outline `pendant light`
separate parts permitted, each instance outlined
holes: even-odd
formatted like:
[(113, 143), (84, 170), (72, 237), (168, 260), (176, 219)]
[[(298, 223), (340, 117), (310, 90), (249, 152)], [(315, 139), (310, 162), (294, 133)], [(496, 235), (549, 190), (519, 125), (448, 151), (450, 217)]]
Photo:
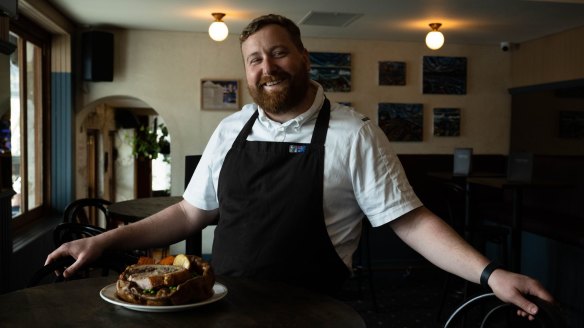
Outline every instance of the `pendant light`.
[(427, 47), (433, 50), (435, 50), (439, 49), (443, 46), (444, 42), (444, 38), (443, 34), (439, 31), (438, 30), (442, 24), (440, 23), (433, 23), (429, 24), (432, 30), (428, 33), (425, 40)]
[(225, 15), (225, 13), (212, 13), (212, 15), (215, 19), (215, 20), (209, 27), (209, 35), (214, 41), (218, 41), (218, 42), (222, 41), (226, 39), (228, 35), (228, 28), (226, 24), (222, 21), (222, 19)]

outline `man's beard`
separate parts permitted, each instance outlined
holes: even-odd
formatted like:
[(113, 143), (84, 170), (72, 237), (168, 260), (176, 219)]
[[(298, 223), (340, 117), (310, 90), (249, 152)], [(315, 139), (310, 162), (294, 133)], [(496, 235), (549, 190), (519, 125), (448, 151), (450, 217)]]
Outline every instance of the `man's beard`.
[[(282, 114), (288, 112), (302, 101), (306, 95), (310, 83), (308, 73), (306, 70), (299, 70), (297, 75), (293, 76), (285, 72), (279, 72), (273, 75), (264, 77), (253, 88), (248, 85), (249, 92), (256, 104), (257, 104), (266, 112), (274, 114)], [(289, 83), (283, 87), (281, 91), (271, 92), (265, 92), (262, 86), (267, 82), (281, 80)]]

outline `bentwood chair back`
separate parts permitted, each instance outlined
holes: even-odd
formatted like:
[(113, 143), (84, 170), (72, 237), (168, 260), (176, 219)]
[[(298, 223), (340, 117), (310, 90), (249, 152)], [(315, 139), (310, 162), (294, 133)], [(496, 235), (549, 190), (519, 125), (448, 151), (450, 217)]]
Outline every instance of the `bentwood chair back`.
[(104, 253), (100, 258), (77, 271), (72, 277), (64, 278), (61, 273), (69, 266), (75, 262), (75, 258), (67, 257), (60, 258), (53, 262), (37, 270), (31, 277), (28, 282), (27, 287), (31, 287), (48, 283), (56, 283), (64, 281), (81, 279), (99, 276), (107, 276), (114, 271), (116, 276), (123, 272), (127, 266), (137, 263), (138, 258), (127, 253), (121, 252)]
[(454, 310), (444, 325), (444, 328), (457, 327), (459, 323), (458, 320), (464, 315), (465, 321), (464, 327), (508, 327), (513, 328), (517, 327), (528, 328), (532, 327), (549, 328), (566, 328), (568, 327), (565, 315), (559, 306), (550, 303), (536, 297), (528, 296), (538, 307), (539, 311), (534, 320), (530, 321), (525, 318), (519, 317), (516, 313), (517, 307), (509, 303), (504, 303), (497, 299), (494, 293), (484, 293), (476, 296), (463, 302), (464, 303)]
[[(107, 229), (116, 227), (116, 225), (111, 218), (107, 209), (107, 206), (111, 205), (111, 202), (107, 200), (98, 198), (83, 198), (74, 201), (67, 205), (64, 211), (64, 222), (69, 222), (85, 224), (89, 224), (95, 226), (100, 226)], [(100, 214), (105, 218), (105, 225), (99, 225), (99, 219)]]
[(85, 224), (70, 222), (65, 222), (58, 225), (53, 231), (53, 238), (55, 247), (57, 248), (64, 243), (83, 238), (95, 236), (100, 234), (106, 231), (106, 230), (100, 227)]

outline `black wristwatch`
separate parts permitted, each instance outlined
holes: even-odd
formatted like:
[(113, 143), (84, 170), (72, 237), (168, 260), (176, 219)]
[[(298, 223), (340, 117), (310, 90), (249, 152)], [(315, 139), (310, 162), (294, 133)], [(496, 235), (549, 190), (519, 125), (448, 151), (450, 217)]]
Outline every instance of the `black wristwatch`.
[(492, 261), (485, 267), (481, 274), (480, 279), (480, 283), (482, 287), (486, 289), (490, 289), (489, 285), (488, 284), (488, 280), (492, 273), (497, 269), (502, 268), (502, 267), (498, 262), (494, 261)]

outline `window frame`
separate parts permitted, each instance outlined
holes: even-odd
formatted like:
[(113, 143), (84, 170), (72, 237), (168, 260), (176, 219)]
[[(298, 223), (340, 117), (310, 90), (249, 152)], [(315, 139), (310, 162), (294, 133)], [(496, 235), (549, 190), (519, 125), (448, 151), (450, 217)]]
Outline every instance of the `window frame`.
[[(19, 44), (15, 51), (23, 51), (22, 44), (26, 44), (27, 41), (41, 48), (42, 55), (40, 61), (42, 67), (40, 81), (41, 85), (42, 125), (43, 151), (42, 152), (42, 197), (41, 206), (27, 211), (12, 219), (12, 227), (14, 232), (18, 234), (18, 232), (45, 217), (49, 217), (52, 210), (50, 205), (51, 197), (50, 191), (51, 181), (51, 128), (50, 124), (51, 114), (50, 86), (51, 76), (51, 34), (21, 14), (17, 19), (11, 19), (10, 24), (10, 31), (19, 36)], [(26, 80), (21, 79), (21, 90), (26, 90)], [(23, 153), (27, 152), (23, 148)]]

